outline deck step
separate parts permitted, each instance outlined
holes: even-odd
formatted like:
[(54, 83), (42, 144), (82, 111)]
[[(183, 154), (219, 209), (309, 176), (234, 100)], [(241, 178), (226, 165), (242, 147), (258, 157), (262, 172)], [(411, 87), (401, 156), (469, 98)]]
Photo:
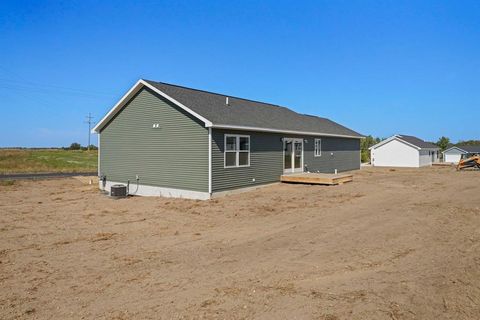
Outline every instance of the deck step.
[(334, 174), (312, 173), (299, 173), (297, 174), (286, 174), (281, 176), (281, 182), (292, 183), (310, 184), (331, 185), (337, 185), (353, 181), (353, 174)]

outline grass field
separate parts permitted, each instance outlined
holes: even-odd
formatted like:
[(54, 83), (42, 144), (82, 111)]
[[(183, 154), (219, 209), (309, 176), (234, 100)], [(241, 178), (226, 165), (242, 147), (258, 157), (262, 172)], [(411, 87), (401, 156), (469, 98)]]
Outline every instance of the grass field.
[(88, 151), (78, 150), (38, 149), (33, 150), (25, 149), (18, 150), (16, 149), (4, 149), (0, 151), (0, 174), (23, 173), (58, 172), (95, 172), (97, 168), (97, 150)]

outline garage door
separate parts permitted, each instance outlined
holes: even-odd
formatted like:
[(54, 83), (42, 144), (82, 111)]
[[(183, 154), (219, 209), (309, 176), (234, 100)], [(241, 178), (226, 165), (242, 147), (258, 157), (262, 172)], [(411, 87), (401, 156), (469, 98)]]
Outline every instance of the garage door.
[(461, 155), (459, 154), (445, 154), (445, 162), (456, 163), (458, 163), (461, 157)]

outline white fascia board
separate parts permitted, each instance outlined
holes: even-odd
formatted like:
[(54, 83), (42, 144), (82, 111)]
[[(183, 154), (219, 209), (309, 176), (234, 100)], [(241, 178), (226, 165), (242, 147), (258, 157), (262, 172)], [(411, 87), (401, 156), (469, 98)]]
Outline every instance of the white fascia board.
[(117, 103), (98, 123), (92, 130), (92, 133), (97, 133), (104, 127), (106, 123), (114, 117), (121, 109), (141, 88), (146, 87), (168, 100), (195, 117), (196, 118), (204, 122), (206, 127), (211, 127), (212, 123), (208, 120), (176, 100), (155, 87), (143, 80), (141, 78)]
[(443, 154), (450, 150), (455, 149), (456, 149), (464, 153), (468, 153), (467, 151), (460, 148), (456, 146), (453, 146), (447, 149), (442, 152)]
[[(399, 136), (395, 135), (391, 137), (382, 141), (379, 143), (369, 148), (369, 150), (377, 148), (393, 140), (397, 140), (401, 142), (418, 150), (419, 150), (423, 149), (406, 141), (400, 138)], [(422, 148), (425, 149), (430, 149), (428, 148)]]
[(294, 131), (290, 130), (273, 129), (267, 128), (253, 127), (243, 126), (227, 125), (217, 124), (213, 124), (211, 127), (215, 129), (227, 129), (245, 131), (269, 132), (276, 133), (296, 134), (300, 135), (319, 136), (329, 136), (334, 137), (351, 138), (360, 139), (365, 137), (363, 136), (352, 136), (348, 135), (332, 134), (317, 132)]
[(196, 118), (204, 122), (205, 123), (205, 127), (211, 127), (212, 125), (211, 121), (210, 121), (192, 110), (176, 100), (150, 84), (143, 80), (140, 80), (141, 83), (152, 90), (181, 108), (187, 112), (188, 113), (192, 115)]
[(100, 129), (116, 114), (131, 97), (136, 94), (143, 85), (139, 79), (136, 83), (114, 106), (95, 126), (91, 131), (93, 133), (99, 133)]
[(414, 148), (418, 150), (419, 150), (423, 149), (419, 147), (404, 140), (398, 137), (396, 137), (396, 139)]
[(394, 135), (390, 137), (370, 147), (369, 146), (369, 150), (374, 149), (393, 140), (399, 136), (396, 135)]

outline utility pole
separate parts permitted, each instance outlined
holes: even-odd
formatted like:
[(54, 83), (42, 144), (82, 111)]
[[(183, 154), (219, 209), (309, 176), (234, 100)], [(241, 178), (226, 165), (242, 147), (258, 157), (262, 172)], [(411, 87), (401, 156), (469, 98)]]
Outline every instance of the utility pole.
[(93, 116), (92, 118), (91, 113), (89, 113), (87, 117), (86, 115), (86, 123), (88, 123), (88, 141), (87, 150), (90, 150), (90, 146), (91, 142), (90, 144), (91, 132), (91, 127)]

